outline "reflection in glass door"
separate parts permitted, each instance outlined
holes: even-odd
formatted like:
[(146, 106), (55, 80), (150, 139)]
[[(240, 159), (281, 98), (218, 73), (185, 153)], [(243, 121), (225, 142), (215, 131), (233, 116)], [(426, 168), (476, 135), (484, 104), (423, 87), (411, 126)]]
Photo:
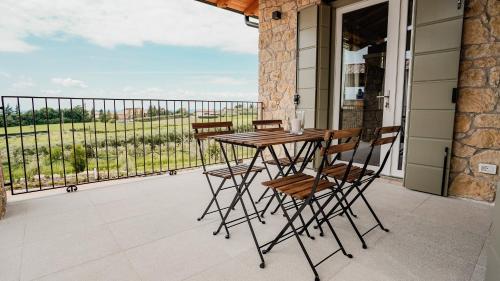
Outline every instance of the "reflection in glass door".
[[(340, 99), (339, 120), (338, 125), (340, 129), (351, 128), (363, 128), (363, 136), (355, 158), (355, 163), (364, 163), (367, 156), (375, 128), (383, 126), (384, 109), (389, 101), (385, 94), (388, 36), (389, 2), (384, 2), (345, 13), (342, 16), (341, 47)], [(369, 165), (378, 166), (380, 162), (380, 147), (377, 147), (372, 156)], [(343, 158), (348, 159), (349, 155), (343, 155)]]

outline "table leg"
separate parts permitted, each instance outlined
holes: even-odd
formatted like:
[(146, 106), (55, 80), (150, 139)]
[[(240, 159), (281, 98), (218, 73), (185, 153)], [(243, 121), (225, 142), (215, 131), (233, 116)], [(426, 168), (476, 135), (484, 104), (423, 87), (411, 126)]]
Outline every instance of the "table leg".
[[(304, 142), (304, 143), (299, 150), (299, 152), (294, 156), (296, 157), (292, 160), (285, 146), (285, 150), (292, 164), (296, 163), (296, 162), (304, 150), (307, 145), (308, 142)], [(279, 171), (277, 175), (276, 175), (274, 179), (277, 179), (281, 174), (283, 177), (288, 175), (292, 170), (291, 164), (289, 168), (288, 169), (284, 174), (283, 168), (279, 165), (279, 161), (274, 157), (278, 164), (277, 164)], [(273, 193), (263, 210), (261, 212), (261, 217), (263, 218), (265, 213), (270, 206), (273, 201), (276, 197), (276, 193)], [(305, 160), (310, 159), (308, 156), (309, 153), (313, 142), (310, 142), (310, 144), (308, 150), (307, 149)], [(301, 165), (301, 170), (302, 172), (305, 167), (305, 162)], [(279, 207), (279, 204), (278, 207), (271, 213), (273, 214), (276, 212)], [(269, 149), (274, 151), (274, 149), (270, 145)], [(296, 171), (295, 167), (293, 171)], [(266, 191), (268, 190), (267, 188)]]

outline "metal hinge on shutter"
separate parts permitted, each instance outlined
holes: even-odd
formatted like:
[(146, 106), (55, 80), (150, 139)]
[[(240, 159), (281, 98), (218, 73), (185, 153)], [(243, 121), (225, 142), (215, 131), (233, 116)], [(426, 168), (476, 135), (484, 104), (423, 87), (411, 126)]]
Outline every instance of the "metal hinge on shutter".
[(453, 88), (452, 93), (452, 103), (457, 103), (458, 99), (458, 88)]

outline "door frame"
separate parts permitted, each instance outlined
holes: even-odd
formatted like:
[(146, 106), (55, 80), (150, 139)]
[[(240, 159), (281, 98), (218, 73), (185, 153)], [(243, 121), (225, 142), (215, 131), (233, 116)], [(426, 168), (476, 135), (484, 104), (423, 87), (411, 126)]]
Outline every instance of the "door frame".
[[(342, 74), (342, 24), (343, 14), (382, 3), (388, 2), (389, 6), (388, 17), (388, 39), (386, 55), (386, 72), (384, 84), (384, 95), (388, 96), (387, 101), (389, 104), (389, 108), (383, 107), (383, 126), (388, 126), (399, 125), (401, 119), (403, 104), (402, 100), (403, 96), (405, 56), (406, 38), (406, 28), (408, 0), (365, 0), (337, 8), (335, 12), (335, 34), (333, 40), (336, 47), (334, 57), (333, 104), (332, 125), (333, 129), (339, 129), (341, 100)], [(397, 170), (400, 140), (399, 139), (395, 142), (391, 156), (383, 170), (382, 174), (401, 178), (405, 175), (403, 170)], [(389, 147), (382, 147), (380, 155), (384, 156)], [(403, 168), (404, 170), (404, 163), (406, 147), (405, 146), (403, 156)], [(376, 169), (377, 167), (369, 166), (369, 168)], [(408, 91), (407, 103), (409, 100), (409, 92)], [(395, 75), (386, 75), (391, 73), (395, 73)]]
[[(395, 125), (399, 125), (401, 123), (397, 121), (402, 119), (403, 107), (403, 93), (406, 89), (406, 96), (405, 113), (406, 118), (404, 127), (402, 129), (404, 133), (404, 141), (401, 170), (398, 170), (399, 150), (401, 139), (399, 136), (394, 143), (394, 148), (391, 155), (391, 159), (390, 163), (391, 169), (390, 171), (391, 175), (400, 178), (404, 178), (406, 159), (406, 154), (408, 142), (406, 133), (408, 130), (409, 118), (409, 108), (411, 93), (411, 83), (413, 59), (413, 51), (414, 23), (414, 16), (412, 18), (411, 28), (410, 49), (409, 71), (407, 83), (405, 90), (405, 75), (404, 75), (406, 60), (406, 45), (408, 26), (407, 22), (408, 18), (409, 0), (400, 0), (399, 34), (397, 77), (396, 108), (394, 114)], [(412, 14), (414, 14), (415, 0), (413, 0)]]

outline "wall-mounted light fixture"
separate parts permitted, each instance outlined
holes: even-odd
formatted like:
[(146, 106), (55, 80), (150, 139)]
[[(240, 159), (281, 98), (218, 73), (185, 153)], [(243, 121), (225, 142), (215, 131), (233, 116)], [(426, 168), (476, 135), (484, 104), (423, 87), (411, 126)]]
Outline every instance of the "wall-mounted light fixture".
[(282, 18), (282, 14), (281, 11), (273, 11), (272, 14), (272, 19), (275, 20), (280, 20)]
[(295, 94), (293, 98), (294, 104), (297, 105), (300, 103), (300, 96), (299, 94)]

